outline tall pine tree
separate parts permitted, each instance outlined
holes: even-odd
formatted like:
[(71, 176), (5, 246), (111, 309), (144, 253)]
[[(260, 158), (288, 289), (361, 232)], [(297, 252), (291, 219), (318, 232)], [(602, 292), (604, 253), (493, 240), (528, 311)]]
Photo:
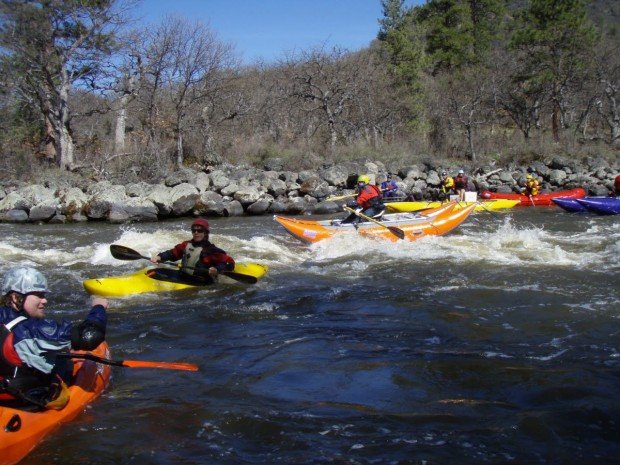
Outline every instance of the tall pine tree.
[(538, 87), (543, 86), (547, 88), (552, 109), (552, 131), (554, 140), (559, 142), (559, 128), (565, 125), (563, 116), (566, 111), (566, 96), (571, 87), (577, 85), (596, 39), (595, 30), (587, 16), (586, 6), (584, 0), (530, 0), (529, 6), (524, 10), (518, 19), (518, 23), (511, 41), (511, 47), (521, 52), (523, 74), (521, 78), (525, 87)]

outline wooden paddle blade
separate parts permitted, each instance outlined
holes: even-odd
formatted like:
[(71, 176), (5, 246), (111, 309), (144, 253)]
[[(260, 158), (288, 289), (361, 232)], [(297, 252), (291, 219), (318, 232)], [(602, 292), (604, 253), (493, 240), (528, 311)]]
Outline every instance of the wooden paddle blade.
[(121, 245), (115, 244), (111, 244), (110, 249), (111, 255), (115, 258), (121, 260), (127, 260), (150, 259), (142, 255), (138, 252), (130, 248)]
[(200, 368), (196, 365), (191, 363), (177, 362), (146, 361), (130, 360), (122, 360), (122, 366), (132, 368), (154, 368), (176, 370), (196, 372)]
[(399, 238), (399, 239), (404, 240), (405, 236), (405, 235), (404, 231), (396, 227), (390, 226), (388, 228), (393, 234)]

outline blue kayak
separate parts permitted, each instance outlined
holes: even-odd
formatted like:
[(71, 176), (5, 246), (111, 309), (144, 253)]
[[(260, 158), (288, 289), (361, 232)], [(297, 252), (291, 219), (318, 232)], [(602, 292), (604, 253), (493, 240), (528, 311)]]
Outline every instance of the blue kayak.
[(561, 198), (553, 198), (552, 201), (563, 209), (569, 212), (587, 212), (588, 210), (586, 207), (578, 202), (577, 199), (571, 198), (565, 198), (559, 197)]
[(620, 198), (610, 197), (591, 197), (589, 198), (577, 199), (577, 203), (578, 202), (589, 211), (602, 215), (611, 215), (620, 214)]

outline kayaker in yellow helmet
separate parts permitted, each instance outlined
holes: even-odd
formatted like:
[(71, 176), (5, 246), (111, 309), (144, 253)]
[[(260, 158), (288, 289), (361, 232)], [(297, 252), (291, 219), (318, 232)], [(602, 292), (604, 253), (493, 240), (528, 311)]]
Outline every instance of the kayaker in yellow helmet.
[(442, 196), (441, 200), (447, 199), (450, 192), (454, 191), (455, 189), (454, 179), (450, 176), (448, 174), (446, 171), (441, 171), (441, 188)]
[[(356, 210), (356, 212), (378, 219), (384, 212), (385, 208), (381, 191), (378, 186), (370, 184), (370, 179), (368, 175), (359, 175), (357, 183), (358, 194), (354, 200), (350, 200), (347, 204), (348, 207)], [(340, 223), (357, 223), (355, 222), (365, 221), (353, 212)]]
[(523, 191), (524, 195), (530, 196), (530, 197), (538, 194), (540, 189), (540, 185), (537, 179), (531, 174), (526, 174), (526, 181), (525, 186)]
[(80, 350), (93, 350), (105, 340), (108, 302), (105, 298), (97, 297), (92, 298), (92, 307), (87, 317), (82, 323), (75, 325), (66, 321), (58, 322), (45, 318), (46, 295), (48, 291), (47, 279), (33, 267), (12, 267), (4, 276), (0, 300), (0, 402), (19, 402), (49, 409), (62, 409), (70, 399), (66, 384), (70, 382), (72, 374), (72, 361), (68, 358), (60, 358), (55, 355), (61, 352), (67, 352), (71, 349)]
[(223, 250), (217, 247), (209, 241), (209, 235), (210, 229), (208, 221), (202, 218), (195, 219), (191, 226), (192, 238), (178, 244), (173, 248), (163, 252), (151, 258), (151, 262), (156, 263), (168, 261), (175, 261), (182, 260), (181, 271), (186, 274), (200, 277), (208, 276), (215, 279), (220, 272), (225, 271), (232, 271), (235, 266), (235, 261)]

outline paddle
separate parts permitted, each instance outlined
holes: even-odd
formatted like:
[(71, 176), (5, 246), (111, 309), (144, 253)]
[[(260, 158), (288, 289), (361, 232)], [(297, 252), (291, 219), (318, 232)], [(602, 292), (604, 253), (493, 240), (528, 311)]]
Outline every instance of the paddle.
[(353, 209), (346, 206), (343, 206), (344, 210), (348, 211), (368, 221), (370, 221), (378, 225), (387, 229), (401, 240), (405, 238), (405, 233), (400, 229), (396, 227), (386, 225), (375, 219)]
[(536, 206), (534, 202), (531, 194), (527, 197), (529, 197), (530, 201), (532, 204), (532, 206)]
[(500, 218), (497, 214), (490, 209), (486, 207), (483, 201), (478, 200), (475, 202), (483, 208), (483, 209), (497, 218)]
[(142, 361), (134, 360), (113, 360), (100, 357), (90, 353), (78, 354), (72, 353), (70, 354), (58, 354), (57, 356), (62, 358), (83, 359), (91, 360), (100, 363), (114, 366), (118, 366), (132, 368), (152, 368), (176, 370), (196, 372), (199, 369), (197, 365), (191, 363), (179, 362)]
[(357, 196), (359, 194), (355, 193), (352, 193), (354, 194), (350, 194), (338, 196), (331, 196), (326, 198), (325, 201), (336, 201), (345, 199)]
[[(357, 193), (351, 193), (353, 194), (349, 194), (338, 196), (331, 196), (326, 198), (325, 201), (336, 201), (345, 199), (355, 197), (359, 194)], [(385, 192), (388, 190), (386, 189), (380, 189), (381, 192)]]
[[(150, 260), (150, 258), (145, 256), (134, 250), (125, 246), (114, 244), (110, 245), (110, 251), (113, 257), (120, 260), (136, 260), (141, 259)], [(222, 274), (241, 282), (249, 284), (255, 284), (258, 280), (258, 276), (233, 270), (234, 271), (223, 271)], [(176, 266), (178, 265), (173, 262), (159, 262), (161, 263)], [(196, 269), (193, 267), (185, 267), (185, 269)]]

